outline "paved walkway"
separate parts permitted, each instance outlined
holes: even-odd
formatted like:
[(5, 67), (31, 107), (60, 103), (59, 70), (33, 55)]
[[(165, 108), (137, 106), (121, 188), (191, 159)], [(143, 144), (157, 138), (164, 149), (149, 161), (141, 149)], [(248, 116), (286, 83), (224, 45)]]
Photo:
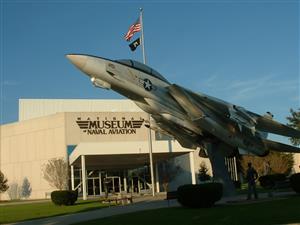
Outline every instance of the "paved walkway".
[[(53, 217), (22, 222), (14, 223), (10, 224), (27, 225), (64, 225), (77, 223), (95, 219), (103, 218), (112, 216), (117, 215), (124, 214), (146, 210), (162, 208), (179, 206), (179, 203), (175, 200), (166, 201), (161, 199), (161, 197), (155, 198), (150, 197), (146, 197), (138, 200), (138, 202), (129, 205), (121, 206), (115, 206), (107, 208), (85, 212)], [(259, 200), (247, 201), (245, 199), (245, 195), (240, 195), (232, 197), (224, 198), (216, 204), (246, 204), (264, 201), (268, 201), (274, 199), (268, 197), (267, 194), (260, 194)], [(291, 192), (274, 193), (274, 197), (278, 198), (282, 197), (282, 198), (293, 195), (295, 194)]]

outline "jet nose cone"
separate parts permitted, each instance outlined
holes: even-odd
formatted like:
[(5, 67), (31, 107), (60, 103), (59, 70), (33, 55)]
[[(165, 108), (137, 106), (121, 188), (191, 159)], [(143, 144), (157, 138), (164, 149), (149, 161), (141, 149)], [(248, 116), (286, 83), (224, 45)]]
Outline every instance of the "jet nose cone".
[(80, 69), (82, 69), (85, 65), (87, 61), (88, 57), (84, 55), (69, 54), (65, 56), (74, 64), (74, 65)]

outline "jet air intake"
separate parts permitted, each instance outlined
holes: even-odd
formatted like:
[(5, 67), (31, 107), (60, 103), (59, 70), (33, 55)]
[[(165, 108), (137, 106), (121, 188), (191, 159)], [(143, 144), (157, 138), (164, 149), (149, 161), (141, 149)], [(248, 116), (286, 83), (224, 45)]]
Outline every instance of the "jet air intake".
[(92, 76), (91, 81), (95, 87), (97, 87), (109, 90), (110, 88), (111, 90), (111, 85), (108, 83), (104, 81), (94, 77), (93, 78)]

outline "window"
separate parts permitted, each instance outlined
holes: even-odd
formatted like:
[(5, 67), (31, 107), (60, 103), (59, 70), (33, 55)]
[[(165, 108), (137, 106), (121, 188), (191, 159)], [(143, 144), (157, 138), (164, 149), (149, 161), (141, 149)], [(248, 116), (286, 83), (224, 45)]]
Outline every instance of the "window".
[(167, 82), (167, 81), (161, 74), (156, 71), (157, 70), (152, 69), (151, 73), (153, 76), (158, 78), (162, 80)]
[(133, 67), (138, 69), (148, 74), (151, 74), (151, 68), (147, 66), (144, 64), (137, 62), (138, 61), (133, 61)]
[(132, 67), (133, 65), (132, 66), (132, 61), (130, 60), (122, 59), (120, 60), (116, 60), (116, 62), (118, 62), (124, 65), (126, 65)]

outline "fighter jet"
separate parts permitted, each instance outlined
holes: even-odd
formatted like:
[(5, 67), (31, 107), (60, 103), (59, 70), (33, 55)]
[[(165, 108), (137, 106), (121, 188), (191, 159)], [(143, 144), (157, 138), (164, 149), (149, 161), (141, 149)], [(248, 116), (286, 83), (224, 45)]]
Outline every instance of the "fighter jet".
[(106, 89), (111, 89), (132, 100), (144, 111), (150, 114), (153, 119), (148, 126), (151, 129), (159, 131), (175, 138), (183, 147), (192, 149), (201, 148), (200, 155), (206, 157), (207, 155), (207, 145), (211, 144), (226, 157), (234, 156), (240, 152), (245, 152), (260, 156), (264, 156), (268, 154), (270, 150), (275, 151), (300, 153), (300, 149), (296, 147), (273, 141), (267, 139), (267, 132), (289, 137), (300, 138), (300, 131), (289, 127), (273, 120), (273, 115), (269, 112), (264, 115), (259, 115), (244, 108), (207, 95), (203, 93), (195, 92), (176, 84), (172, 84), (158, 72), (152, 68), (142, 63), (132, 60), (127, 59), (119, 60), (112, 60), (95, 56), (83, 54), (69, 54), (65, 56), (79, 69), (89, 77), (94, 86)]

